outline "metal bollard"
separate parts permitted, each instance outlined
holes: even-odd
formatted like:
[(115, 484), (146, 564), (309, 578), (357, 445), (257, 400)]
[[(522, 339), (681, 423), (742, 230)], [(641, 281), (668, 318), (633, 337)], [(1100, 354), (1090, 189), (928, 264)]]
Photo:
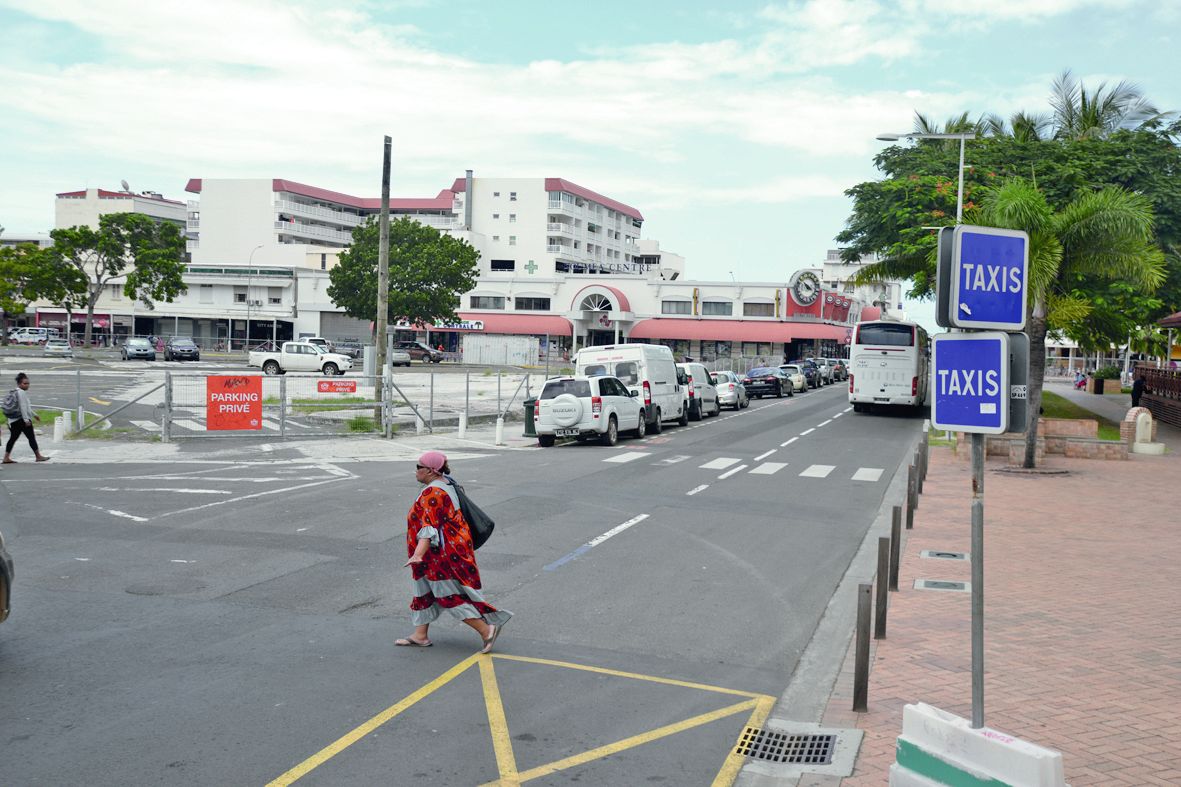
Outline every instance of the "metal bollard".
[(495, 433), (495, 445), (504, 445), (503, 432), (504, 434), (504, 421), (503, 417), (498, 416), (496, 420)]
[(891, 547), (889, 581), (889, 591), (898, 591), (901, 532), (901, 506), (895, 504), (892, 508), (891, 535)]
[(911, 464), (908, 471), (907, 488), (907, 492), (906, 529), (913, 529), (915, 502), (914, 504), (915, 495), (915, 483), (914, 476), (915, 468)]
[(465, 438), (467, 426), (467, 413), (465, 412), (459, 414), (458, 436), (461, 439)]
[(868, 687), (870, 619), (871, 609), (871, 584), (862, 583), (858, 585), (854, 682), (852, 711), (857, 712), (866, 712)]
[(423, 433), (425, 425), (421, 415), (416, 413), (415, 418), (416, 434), (420, 435)]
[(919, 495), (921, 491), (922, 482), (921, 457), (921, 451), (916, 447), (911, 464), (915, 468), (914, 477), (914, 506), (917, 510), (919, 503)]
[(67, 436), (75, 431), (73, 423), (73, 413), (68, 410), (64, 410), (61, 417), (64, 422), (64, 431)]
[(54, 419), (54, 428), (52, 441), (55, 443), (60, 443), (64, 441), (65, 433), (65, 424), (64, 417), (60, 416)]
[(886, 639), (888, 598), (887, 591), (887, 584), (889, 580), (890, 562), (890, 538), (880, 536), (878, 546), (878, 563), (876, 583), (876, 599), (875, 628), (874, 639)]

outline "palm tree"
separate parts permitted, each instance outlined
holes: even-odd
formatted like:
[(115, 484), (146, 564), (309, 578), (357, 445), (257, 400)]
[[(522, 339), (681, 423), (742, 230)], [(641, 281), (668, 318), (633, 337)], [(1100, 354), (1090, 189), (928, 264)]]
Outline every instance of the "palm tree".
[(1135, 129), (1164, 118), (1171, 113), (1161, 113), (1144, 95), (1139, 86), (1124, 80), (1109, 89), (1104, 81), (1092, 92), (1067, 69), (1054, 82), (1050, 99), (1053, 115), (1054, 138), (1066, 139), (1103, 138), (1120, 129)]
[(1035, 467), (1038, 415), (1040, 411), (1045, 370), (1045, 340), (1048, 329), (1064, 328), (1087, 318), (1090, 304), (1069, 294), (1069, 283), (1080, 275), (1127, 281), (1147, 292), (1154, 291), (1166, 279), (1166, 266), (1163, 253), (1153, 240), (1153, 211), (1146, 197), (1114, 186), (1083, 194), (1057, 212), (1051, 209), (1043, 193), (1027, 180), (1016, 178), (1004, 182), (986, 196), (974, 223), (1026, 231), (1030, 237), (1028, 293), (1031, 314), (1026, 325), (1030, 340), (1029, 413), (1024, 468)]

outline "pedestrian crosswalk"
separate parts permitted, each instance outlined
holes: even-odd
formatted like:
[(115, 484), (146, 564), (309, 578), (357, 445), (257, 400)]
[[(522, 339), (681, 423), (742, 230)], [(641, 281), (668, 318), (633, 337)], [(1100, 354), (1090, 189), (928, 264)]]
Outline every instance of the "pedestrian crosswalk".
[[(172, 420), (172, 429), (197, 432), (204, 432), (208, 431), (204, 421), (196, 419), (177, 418)], [(160, 422), (148, 420), (130, 420), (132, 425), (149, 432), (159, 433), (163, 430)], [(282, 428), (279, 422), (265, 417), (262, 421), (262, 430), (279, 432)], [(304, 430), (314, 428), (288, 418), (286, 424), (289, 429)]]
[[(879, 481), (884, 473), (884, 468), (864, 467), (852, 467), (845, 469), (825, 464), (799, 464), (793, 468), (789, 462), (757, 461), (775, 452), (771, 451), (760, 455), (754, 459), (739, 457), (717, 457), (698, 465), (698, 469), (709, 471), (723, 471), (716, 478), (722, 480), (746, 471), (750, 475), (772, 476), (786, 471), (799, 477), (816, 479), (841, 478), (853, 482), (874, 483)], [(635, 462), (650, 458), (654, 465), (669, 465), (668, 459), (657, 459), (652, 452), (630, 450), (604, 458), (603, 462), (618, 464)], [(674, 458), (679, 463), (692, 458), (680, 455)]]

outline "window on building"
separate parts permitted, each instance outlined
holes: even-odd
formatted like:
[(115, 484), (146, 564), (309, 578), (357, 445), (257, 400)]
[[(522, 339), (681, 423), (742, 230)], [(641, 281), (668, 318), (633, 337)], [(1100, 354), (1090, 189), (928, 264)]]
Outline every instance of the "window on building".
[(516, 244), (517, 237), (515, 236), (511, 236), (510, 234), (509, 238), (509, 242), (508, 240), (510, 246), (515, 246)]
[(243, 286), (234, 286), (234, 303), (246, 303), (247, 297), (247, 288)]
[(701, 310), (702, 315), (721, 316), (728, 316), (733, 314), (733, 306), (732, 302), (726, 301), (702, 301)]
[(282, 303), (282, 287), (267, 287), (268, 303), (272, 305), (278, 305)]
[(326, 270), (327, 266), (327, 254), (323, 252), (320, 256), (320, 270)]
[(743, 315), (749, 317), (774, 317), (774, 304), (770, 303), (743, 303)]
[(771, 343), (742, 342), (742, 355), (745, 357), (761, 357), (766, 358), (771, 355)]
[(692, 313), (691, 309), (692, 305), (691, 301), (686, 300), (682, 301), (664, 300), (662, 303), (662, 314), (675, 314), (688, 315)]
[(474, 295), (470, 297), (470, 308), (477, 309), (490, 309), (505, 310), (505, 298), (502, 296), (476, 296)]
[(210, 284), (201, 284), (199, 292), (199, 302), (203, 304), (212, 304), (214, 301), (214, 287)]
[(500, 197), (500, 192), (498, 191), (494, 191), (492, 196), (497, 198)]
[(509, 222), (516, 222), (517, 218), (517, 214), (509, 214)]
[(514, 302), (516, 310), (528, 310), (547, 311), (551, 308), (550, 304), (551, 302), (550, 298), (532, 297), (517, 297)]
[(708, 349), (712, 351), (714, 359), (721, 358), (727, 358), (731, 356), (732, 350), (732, 342), (708, 342), (703, 344), (703, 353), (707, 352), (706, 345), (711, 345)]
[(501, 214), (497, 213), (493, 213), (492, 215), (492, 219), (495, 220), (499, 220)]
[(490, 269), (493, 271), (515, 271), (515, 260), (509, 259), (494, 259), (490, 261)]
[(516, 201), (517, 199), (517, 192), (510, 192), (509, 197), (510, 201)]
[(121, 300), (123, 295), (122, 284), (110, 284), (111, 290), (110, 296), (112, 300)]
[(493, 242), (499, 242), (501, 236), (497, 235), (493, 235), (492, 238)]

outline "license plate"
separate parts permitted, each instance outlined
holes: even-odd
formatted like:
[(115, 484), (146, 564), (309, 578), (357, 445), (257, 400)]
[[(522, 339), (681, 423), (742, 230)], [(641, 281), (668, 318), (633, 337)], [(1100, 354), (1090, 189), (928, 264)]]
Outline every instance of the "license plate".
[(581, 433), (579, 429), (555, 429), (555, 435), (563, 437), (566, 436), (576, 436)]

